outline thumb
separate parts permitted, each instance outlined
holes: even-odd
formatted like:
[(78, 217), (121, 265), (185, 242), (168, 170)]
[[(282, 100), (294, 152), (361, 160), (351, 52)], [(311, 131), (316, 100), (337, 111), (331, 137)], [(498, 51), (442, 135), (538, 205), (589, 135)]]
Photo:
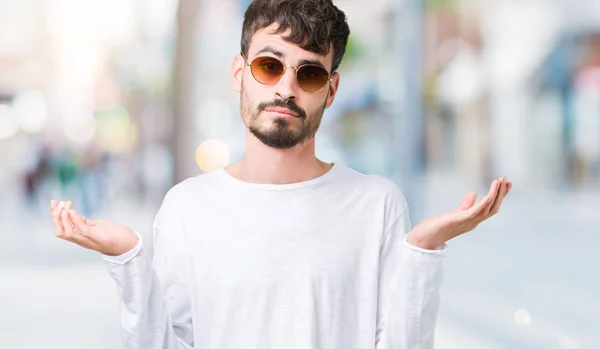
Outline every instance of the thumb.
[(69, 215), (70, 215), (75, 225), (83, 232), (88, 232), (90, 226), (94, 226), (95, 222), (86, 218), (78, 213), (73, 209), (69, 209)]
[(475, 202), (477, 196), (476, 192), (470, 191), (472, 192), (467, 193), (463, 199), (461, 203), (455, 211), (459, 211), (466, 210), (472, 207)]

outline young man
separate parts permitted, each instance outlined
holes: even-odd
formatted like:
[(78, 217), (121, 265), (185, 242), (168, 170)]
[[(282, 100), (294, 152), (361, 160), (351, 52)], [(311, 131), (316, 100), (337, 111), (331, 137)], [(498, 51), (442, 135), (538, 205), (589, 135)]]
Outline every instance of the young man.
[(233, 60), (231, 76), (234, 88), (240, 93), (241, 115), (247, 129), (247, 154), (241, 162), (188, 179), (174, 186), (166, 195), (153, 224), (154, 255), (152, 259), (139, 233), (111, 221), (90, 221), (74, 211), (70, 202), (50, 203), (56, 236), (102, 253), (109, 272), (117, 283), (121, 301), (122, 331), (126, 348), (153, 349), (408, 349), (433, 348), (445, 242), (472, 229), (497, 212), (511, 185), (503, 178), (493, 182), (488, 195), (475, 206), (476, 193), (469, 193), (456, 210), (430, 218), (411, 229), (406, 201), (396, 184), (382, 176), (361, 174), (342, 165), (323, 162), (315, 157), (315, 135), (324, 112), (333, 102), (341, 79), (336, 70), (342, 60), (349, 31), (344, 14), (328, 0), (256, 0), (249, 6), (244, 19), (240, 53)]

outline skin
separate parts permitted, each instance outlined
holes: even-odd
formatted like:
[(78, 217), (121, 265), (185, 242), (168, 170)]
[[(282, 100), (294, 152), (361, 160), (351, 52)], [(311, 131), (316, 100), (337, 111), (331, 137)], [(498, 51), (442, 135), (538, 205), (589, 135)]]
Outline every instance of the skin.
[[(251, 126), (265, 132), (278, 125), (282, 118), (276, 114), (264, 111), (259, 113), (255, 119), (252, 118), (259, 103), (277, 100), (291, 100), (300, 108), (306, 112), (306, 118), (285, 118), (288, 130), (298, 133), (307, 124), (316, 131), (324, 110), (333, 104), (340, 81), (340, 75), (336, 72), (331, 75), (332, 82), (319, 91), (311, 93), (304, 91), (298, 86), (293, 69), (288, 69), (276, 85), (272, 86), (263, 85), (254, 79), (242, 55), (238, 53), (233, 59), (231, 79), (233, 87), (240, 95), (242, 120), (246, 126), (246, 157), (241, 161), (225, 168), (229, 174), (241, 180), (253, 183), (263, 183), (284, 184), (309, 180), (320, 176), (330, 170), (333, 165), (315, 158), (315, 136), (309, 136), (295, 146), (287, 149), (276, 149), (265, 144), (250, 131)], [(330, 73), (333, 60), (333, 46), (325, 56), (304, 50), (294, 44), (284, 41), (280, 35), (271, 33), (276, 26), (272, 25), (258, 31), (253, 35), (247, 56), (250, 63), (258, 52), (268, 47), (283, 54), (281, 58), (270, 52), (259, 53), (258, 56), (266, 55), (278, 58), (288, 65), (299, 66), (302, 60), (319, 61)]]
[[(310, 180), (323, 175), (330, 170), (333, 164), (320, 161), (315, 154), (315, 138), (324, 110), (333, 104), (341, 77), (336, 72), (331, 75), (332, 81), (319, 91), (311, 93), (302, 90), (296, 81), (294, 69), (288, 69), (277, 84), (270, 86), (261, 84), (254, 79), (242, 54), (236, 54), (231, 65), (231, 81), (234, 89), (240, 93), (240, 108), (242, 120), (246, 127), (246, 155), (243, 160), (225, 168), (228, 174), (243, 181), (254, 183), (284, 184)], [(428, 218), (416, 225), (410, 232), (408, 242), (415, 246), (426, 249), (435, 249), (452, 239), (473, 230), (482, 222), (498, 213), (502, 203), (512, 186), (504, 176), (492, 182), (488, 193), (479, 203), (475, 204), (477, 193), (468, 192), (458, 207), (451, 211)], [(50, 206), (55, 235), (60, 238), (107, 255), (116, 256), (127, 252), (137, 246), (138, 240), (132, 229), (110, 221), (88, 219), (73, 210), (71, 201), (52, 201)], [(249, 63), (257, 56), (267, 55), (279, 58), (287, 65), (296, 66), (307, 60), (316, 62), (331, 71), (333, 56), (333, 47), (326, 56), (307, 51), (282, 39), (287, 33), (274, 34), (275, 24), (258, 31), (254, 34), (247, 55)], [(293, 105), (288, 109), (274, 109), (274, 101), (290, 101)]]

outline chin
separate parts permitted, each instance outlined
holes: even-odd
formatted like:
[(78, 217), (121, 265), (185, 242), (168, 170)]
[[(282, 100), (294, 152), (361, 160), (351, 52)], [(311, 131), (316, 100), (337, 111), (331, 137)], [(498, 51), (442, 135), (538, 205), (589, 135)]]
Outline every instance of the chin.
[(275, 126), (279, 129), (273, 130), (273, 126), (268, 129), (260, 127), (251, 127), (249, 128), (252, 134), (264, 144), (272, 148), (279, 149), (289, 149), (294, 147), (301, 143), (302, 143), (304, 137), (302, 137), (296, 132), (295, 132), (288, 127), (288, 128), (283, 129), (279, 127)]

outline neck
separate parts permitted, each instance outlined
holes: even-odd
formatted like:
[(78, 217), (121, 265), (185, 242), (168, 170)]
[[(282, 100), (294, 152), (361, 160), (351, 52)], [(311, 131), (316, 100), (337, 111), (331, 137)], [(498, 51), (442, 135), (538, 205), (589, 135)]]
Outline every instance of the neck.
[(293, 148), (287, 149), (277, 149), (269, 147), (265, 145), (247, 130), (246, 145), (246, 156), (242, 161), (225, 168), (229, 174), (241, 180), (252, 183), (277, 184), (284, 184), (295, 183), (310, 180), (321, 176), (330, 170), (333, 165), (323, 162), (316, 158), (315, 151), (315, 140), (313, 136), (302, 143)]

